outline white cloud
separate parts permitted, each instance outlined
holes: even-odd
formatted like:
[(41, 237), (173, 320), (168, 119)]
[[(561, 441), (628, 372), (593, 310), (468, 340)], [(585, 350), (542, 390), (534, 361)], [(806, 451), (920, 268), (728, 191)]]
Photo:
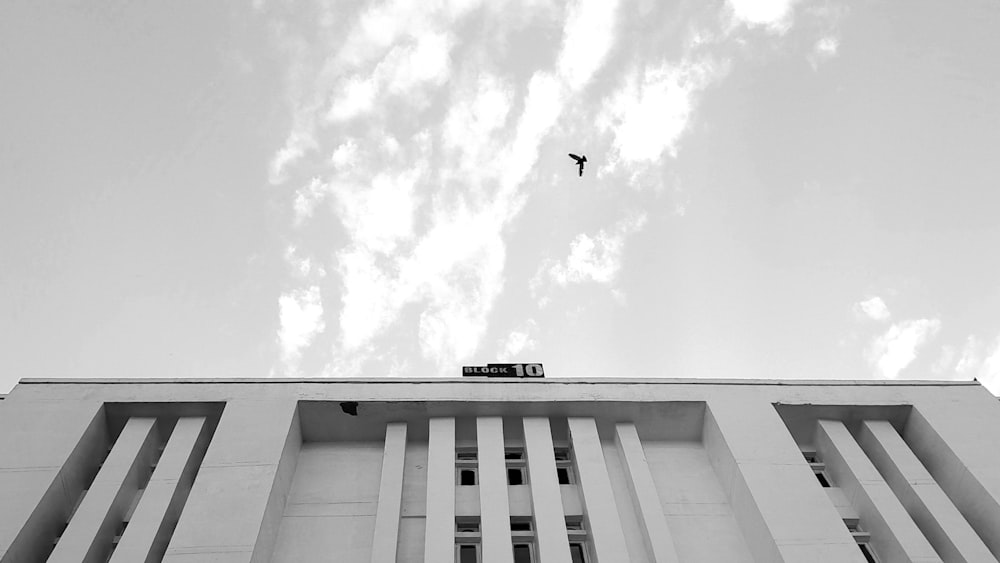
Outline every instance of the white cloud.
[(316, 335), (322, 333), (325, 328), (320, 288), (314, 285), (304, 290), (295, 290), (281, 295), (279, 299), (279, 317), (280, 325), (278, 337), (281, 352), (281, 360), (285, 374), (292, 375), (298, 374), (303, 349), (310, 345)]
[(276, 153), (269, 166), (269, 180), (271, 184), (282, 184), (286, 179), (286, 169), (300, 159), (308, 150), (316, 148), (316, 140), (309, 134), (303, 131), (297, 130), (293, 130), (286, 141), (285, 146)]
[(339, 217), (355, 243), (374, 252), (391, 253), (400, 242), (413, 237), (414, 216), (420, 200), (416, 192), (417, 183), (426, 167), (423, 163), (418, 163), (415, 167), (397, 174), (380, 173), (372, 178), (370, 184), (350, 183), (337, 184), (332, 187)]
[(326, 192), (326, 185), (318, 178), (313, 178), (309, 183), (298, 190), (293, 204), (295, 225), (298, 225), (312, 216), (316, 206), (323, 198)]
[(974, 335), (970, 335), (966, 340), (960, 357), (954, 368), (958, 374), (970, 377), (975, 376), (982, 364), (982, 360), (983, 344), (979, 338)]
[(613, 153), (609, 159), (609, 168), (613, 169), (619, 159), (627, 164), (644, 163), (658, 163), (665, 151), (676, 157), (677, 142), (688, 126), (695, 104), (695, 95), (726, 72), (727, 66), (706, 59), (696, 62), (686, 62), (677, 67), (666, 63), (628, 78), (623, 87), (608, 100), (598, 122), (599, 126), (613, 133)]
[(889, 319), (891, 314), (883, 300), (879, 296), (874, 296), (866, 300), (856, 303), (853, 308), (856, 315), (877, 321), (885, 321)]
[(406, 297), (398, 292), (398, 283), (381, 267), (372, 253), (360, 247), (352, 247), (337, 253), (338, 270), (343, 284), (342, 297), (342, 307), (339, 318), (341, 347), (346, 351), (352, 351), (362, 346), (382, 330), (395, 318)]
[(327, 115), (328, 120), (336, 122), (346, 121), (365, 114), (374, 107), (377, 88), (374, 77), (370, 76), (363, 78), (356, 76), (348, 80), (341, 87), (331, 103), (331, 107)]
[(427, 33), (418, 38), (414, 44), (395, 47), (376, 68), (375, 74), (386, 83), (385, 89), (394, 94), (412, 94), (412, 89), (424, 83), (438, 85), (448, 78), (450, 70), (450, 55), (451, 41), (446, 33)]
[(991, 392), (995, 395), (1000, 396), (1000, 335), (998, 335), (989, 353), (983, 362), (978, 374), (977, 379)]
[(615, 36), (616, 14), (618, 6), (617, 0), (578, 0), (565, 7), (568, 14), (567, 22), (564, 30), (563, 45), (557, 64), (560, 76), (571, 90), (578, 90), (588, 82), (594, 73), (603, 63), (614, 42)]
[(838, 38), (834, 36), (827, 36), (818, 40), (814, 46), (813, 51), (806, 56), (814, 70), (822, 63), (834, 58), (837, 54), (840, 43)]
[(765, 27), (768, 31), (782, 34), (789, 30), (792, 24), (792, 14), (794, 5), (798, 0), (728, 0), (728, 5), (736, 21), (752, 28), (757, 27)]
[(900, 372), (914, 361), (920, 348), (930, 340), (936, 336), (941, 326), (939, 319), (917, 319), (904, 321), (894, 324), (882, 335), (876, 338), (868, 351), (867, 357), (877, 376), (884, 378), (895, 378), (899, 376)]
[(537, 343), (533, 335), (537, 332), (537, 323), (532, 319), (530, 319), (521, 327), (510, 332), (505, 339), (501, 339), (498, 343), (499, 348), (498, 359), (501, 361), (514, 361), (523, 352), (531, 351), (537, 347)]
[[(628, 217), (619, 222), (610, 230), (601, 229), (594, 237), (581, 232), (570, 244), (569, 254), (565, 261), (545, 264), (532, 282), (533, 292), (537, 294), (540, 287), (547, 281), (562, 287), (576, 283), (593, 282), (610, 286), (615, 281), (622, 266), (622, 260), (626, 239), (640, 230), (645, 225), (647, 218), (644, 213)], [(548, 300), (543, 296), (542, 302)]]
[(350, 168), (356, 165), (358, 160), (358, 146), (354, 139), (350, 139), (346, 142), (341, 144), (336, 148), (331, 156), (331, 162), (336, 168), (341, 170)]

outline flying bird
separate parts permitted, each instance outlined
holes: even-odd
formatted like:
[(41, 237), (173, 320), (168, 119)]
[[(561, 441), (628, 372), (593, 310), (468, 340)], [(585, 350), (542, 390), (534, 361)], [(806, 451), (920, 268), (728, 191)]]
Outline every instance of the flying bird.
[(579, 168), (579, 176), (583, 177), (582, 176), (584, 168), (584, 164), (587, 160), (586, 156), (578, 156), (569, 152), (569, 156), (575, 160)]

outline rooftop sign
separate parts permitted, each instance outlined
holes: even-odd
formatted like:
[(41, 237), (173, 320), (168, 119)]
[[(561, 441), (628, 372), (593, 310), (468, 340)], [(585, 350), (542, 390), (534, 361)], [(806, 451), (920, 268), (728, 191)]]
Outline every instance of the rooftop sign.
[(520, 364), (488, 364), (485, 366), (464, 366), (462, 375), (465, 377), (490, 377), (513, 378), (539, 378), (544, 377), (544, 372), (542, 364), (538, 363)]

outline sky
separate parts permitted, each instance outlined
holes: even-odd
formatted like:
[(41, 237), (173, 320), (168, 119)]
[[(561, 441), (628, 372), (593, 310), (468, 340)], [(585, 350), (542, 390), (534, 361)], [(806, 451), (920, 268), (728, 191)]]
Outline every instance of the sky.
[[(472, 0), (140, 1), (0, 2), (0, 394), (26, 377), (458, 377), (464, 364), (543, 362), (547, 377), (617, 377), (978, 380), (1000, 395), (1000, 64), (1000, 3), (976, 0), (946, 6), (934, 1), (714, 0)], [(588, 156), (582, 178), (567, 152)]]

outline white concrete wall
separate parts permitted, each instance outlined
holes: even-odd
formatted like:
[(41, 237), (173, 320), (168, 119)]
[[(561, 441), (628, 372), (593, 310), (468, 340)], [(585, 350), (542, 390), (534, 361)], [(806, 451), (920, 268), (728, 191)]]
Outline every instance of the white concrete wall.
[(295, 402), (275, 400), (234, 400), (228, 402), (194, 483), (191, 492), (169, 544), (163, 562), (168, 563), (264, 563), (270, 559), (289, 483), (294, 473), (300, 438)]
[(704, 447), (700, 442), (680, 442), (648, 441), (643, 444), (661, 505), (680, 561), (686, 563), (755, 563), (728, 499), (714, 471)]
[(108, 443), (104, 414), (99, 400), (84, 400), (69, 398), (59, 401), (45, 399), (44, 396), (15, 401), (15, 396), (4, 401), (0, 416), (0, 562), (45, 560), (53, 548), (52, 541), (65, 523), (85, 486), (87, 477), (103, 455)]
[(298, 459), (296, 471), (284, 511), (272, 561), (276, 563), (294, 563), (313, 560), (316, 554), (336, 555), (336, 561), (346, 563), (368, 563), (371, 555), (379, 493), (383, 444), (372, 442), (354, 443), (340, 442), (336, 443), (303, 443)]

